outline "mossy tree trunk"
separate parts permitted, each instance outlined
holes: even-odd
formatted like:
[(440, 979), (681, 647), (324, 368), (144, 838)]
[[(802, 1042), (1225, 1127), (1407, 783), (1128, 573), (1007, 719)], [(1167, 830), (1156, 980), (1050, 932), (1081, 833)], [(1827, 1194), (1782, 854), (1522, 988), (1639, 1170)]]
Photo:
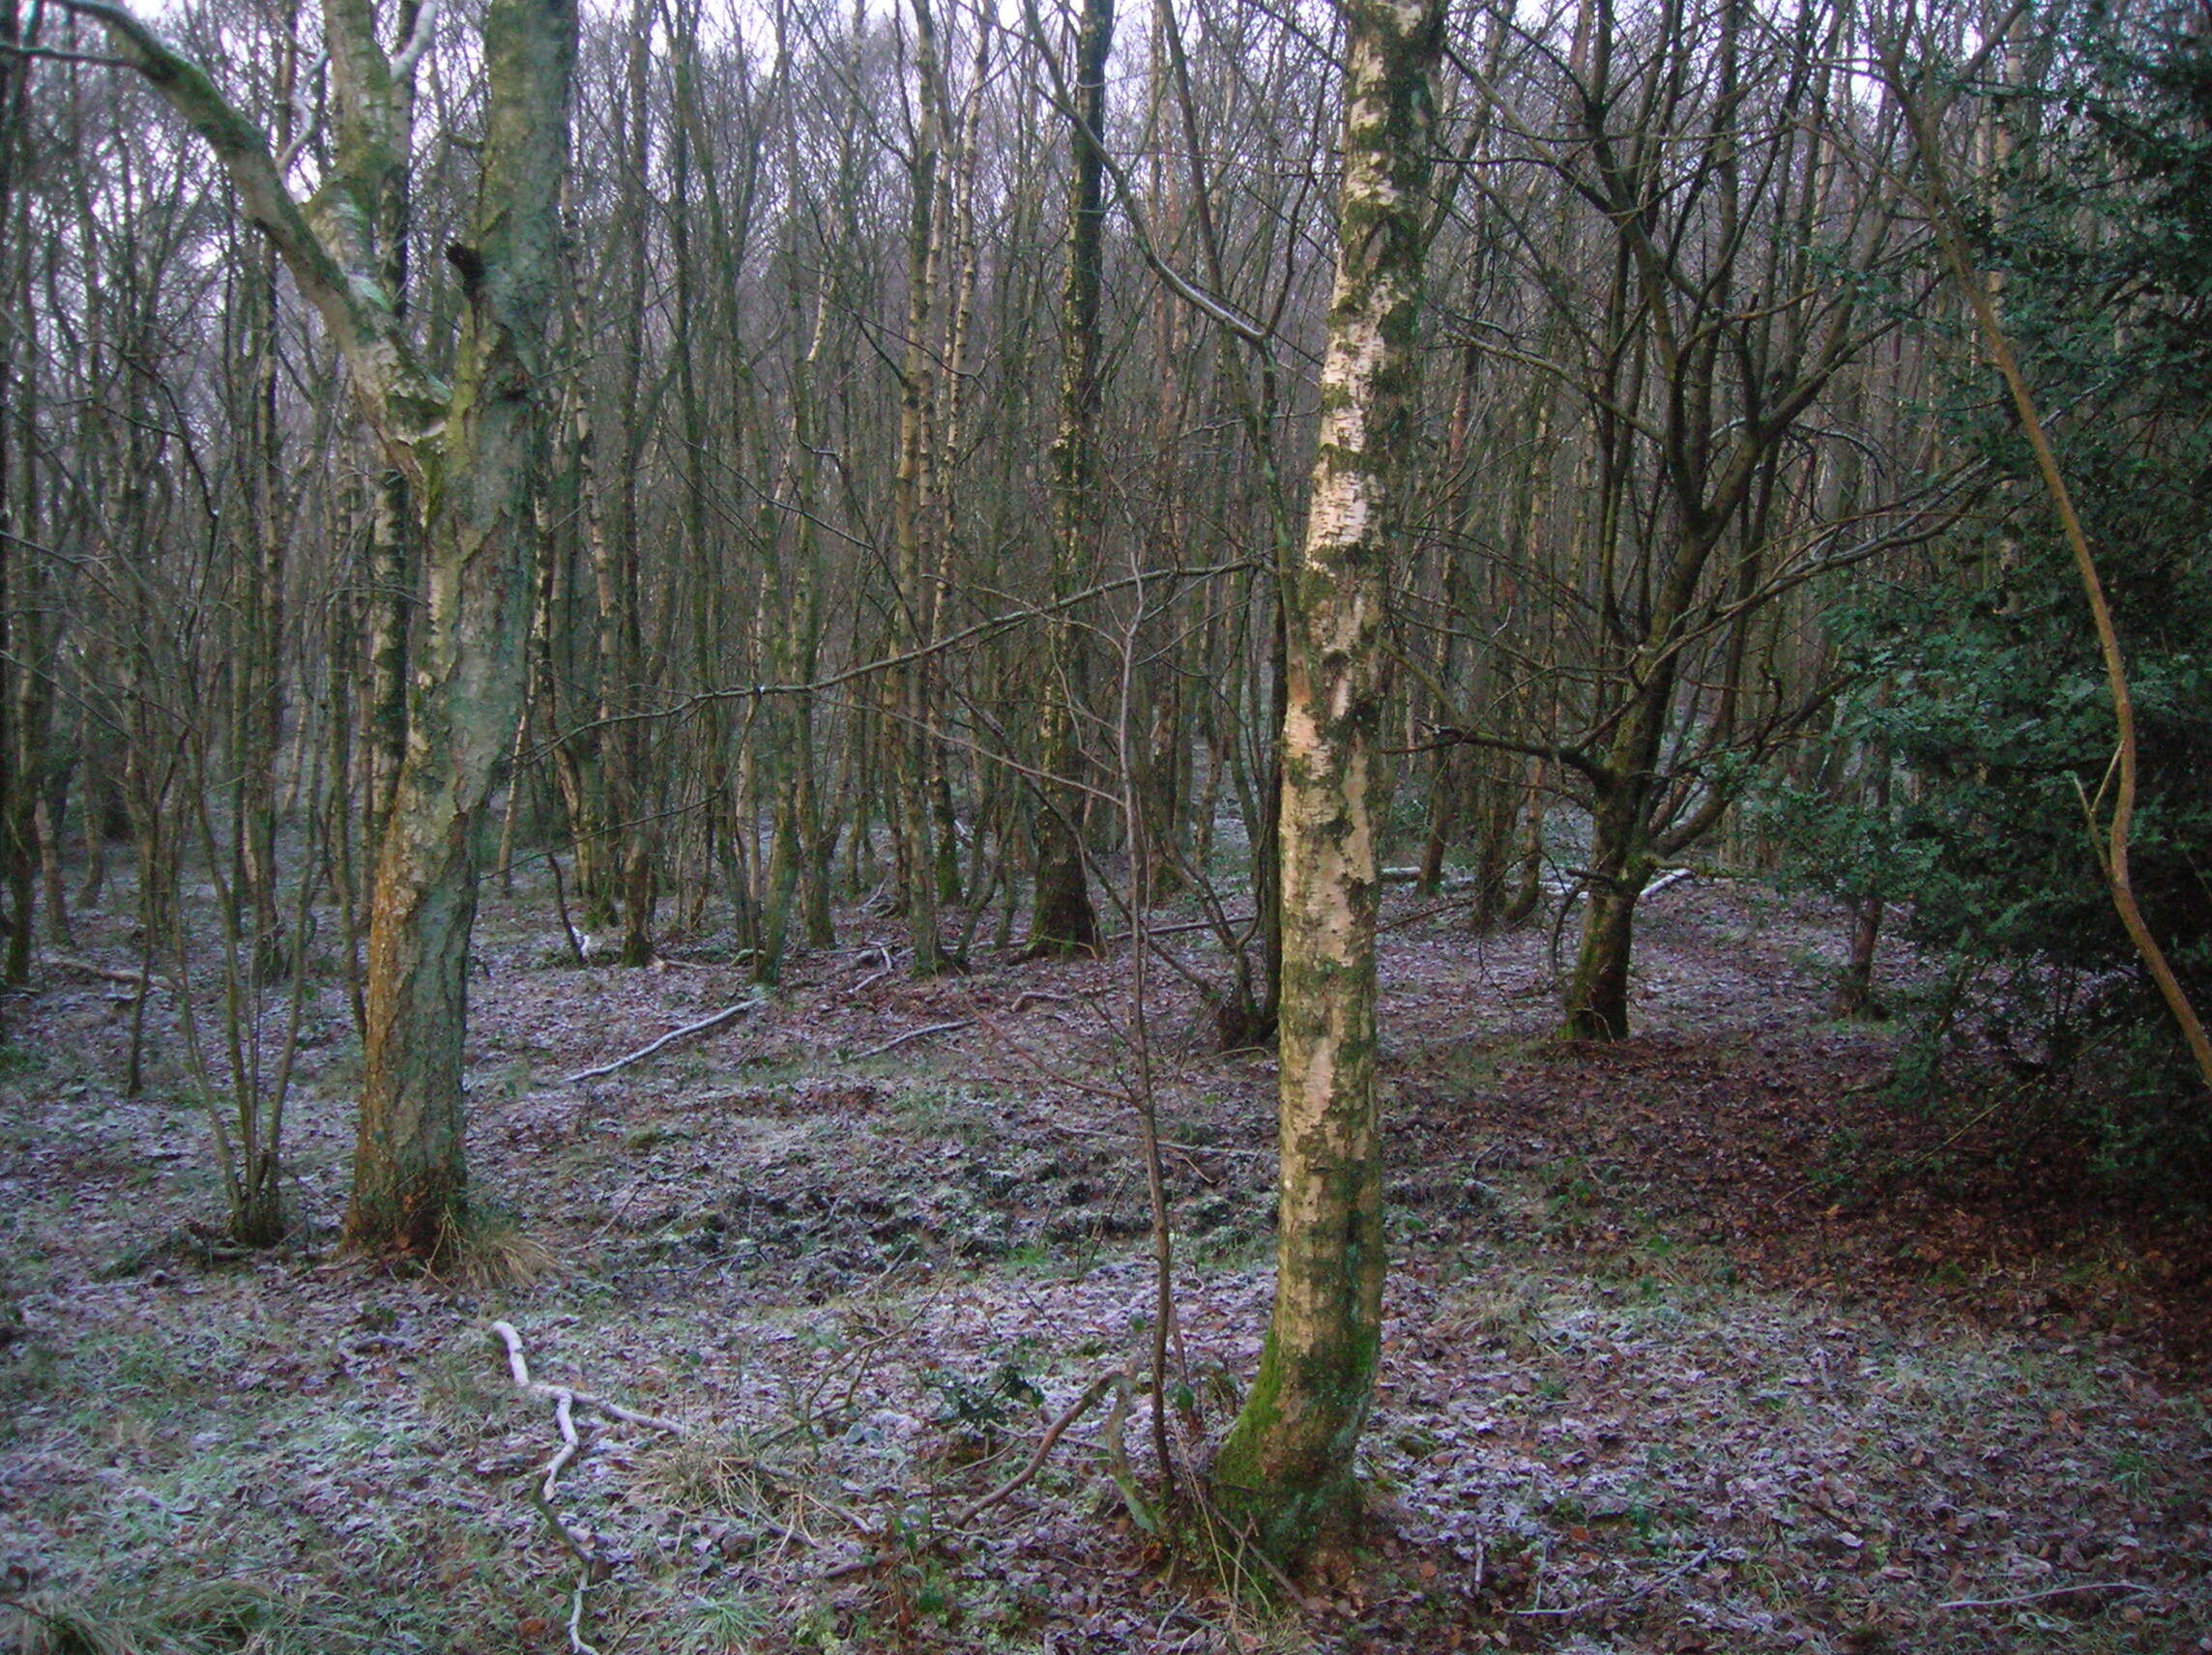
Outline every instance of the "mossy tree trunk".
[(1376, 1088), (1377, 785), (1386, 677), (1383, 638), (1390, 545), (1400, 509), (1399, 469), (1412, 449), (1418, 360), (1415, 337), (1424, 254), (1435, 73), (1445, 12), (1440, 0), (1352, 0), (1349, 18), (1340, 247), (1323, 371), (1321, 427), (1303, 548), (1288, 579), (1289, 629), (1281, 801), (1280, 1207), (1275, 1302), (1259, 1374), (1212, 1469), (1214, 1502), (1276, 1559), (1295, 1562), (1324, 1525), (1353, 1505), (1353, 1454), (1370, 1407), (1379, 1354), (1384, 1259)]
[(1591, 769), (1592, 823), (1589, 862), (1584, 876), (1588, 901), (1577, 961), (1563, 997), (1564, 1035), (1570, 1038), (1618, 1039), (1630, 1032), (1628, 1004), (1636, 906), (1657, 864), (1647, 826), (1658, 746), (1673, 684), (1672, 675), (1662, 667), (1650, 674), (1642, 698), (1633, 705), (1605, 764)]
[(379, 862), (371, 913), (364, 1077), (347, 1238), (360, 1249), (437, 1255), (461, 1209), (466, 1175), (461, 1142), (468, 950), (496, 769), (509, 754), (521, 706), (535, 535), (532, 490), (544, 447), (542, 333), (554, 297), (561, 183), (568, 157), (568, 102), (576, 23), (569, 0), (493, 0), (483, 25), (489, 106), (475, 247), (451, 248), (467, 299), (440, 469), (426, 494), (429, 578), (405, 761)]
[(451, 384), (429, 372), (407, 334), (382, 234), (390, 173), (401, 162), (407, 84), (429, 41), (420, 27), (393, 52), (380, 45), (366, 0), (325, 0), (324, 13), (333, 91), (335, 155), (324, 187), (305, 204), (291, 196), (268, 135), (240, 114), (201, 68), (176, 52), (127, 7), (104, 0), (71, 0), (74, 9), (102, 20), (118, 56), (144, 75), (209, 146), (229, 175), (242, 210), (266, 232), (347, 363), (362, 414), (408, 487), (426, 547), (424, 594), (404, 755), (378, 856), (371, 905), (364, 1079), (348, 1241), (362, 1250), (435, 1257), (446, 1248), (463, 1209), (462, 1071), (468, 954), (494, 773), (510, 749), (522, 696), (534, 537), (532, 484), (542, 455), (542, 332), (554, 296), (560, 189), (568, 159), (569, 87), (577, 35), (573, 0), (489, 0), (481, 24), (487, 116), (474, 241), (448, 248), (467, 300)]

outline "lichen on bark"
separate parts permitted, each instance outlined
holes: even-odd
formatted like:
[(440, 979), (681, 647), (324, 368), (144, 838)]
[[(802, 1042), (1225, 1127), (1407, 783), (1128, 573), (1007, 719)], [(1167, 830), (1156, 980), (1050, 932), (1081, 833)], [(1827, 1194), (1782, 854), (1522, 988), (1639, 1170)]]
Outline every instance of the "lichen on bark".
[(1211, 1471), (1214, 1505), (1275, 1559), (1294, 1564), (1323, 1529), (1356, 1504), (1352, 1461), (1371, 1402), (1379, 1355), (1384, 1256), (1376, 1085), (1377, 772), (1386, 672), (1382, 639), (1401, 460), (1411, 446), (1432, 113), (1431, 79), (1441, 47), (1444, 10), (1431, 0), (1395, 4), (1366, 0), (1347, 7), (1350, 39), (1339, 254), (1322, 381), (1322, 416), (1303, 548), (1287, 583), (1290, 637), (1281, 806), (1283, 956), (1279, 1082), (1280, 1173), (1276, 1296), (1259, 1375)]

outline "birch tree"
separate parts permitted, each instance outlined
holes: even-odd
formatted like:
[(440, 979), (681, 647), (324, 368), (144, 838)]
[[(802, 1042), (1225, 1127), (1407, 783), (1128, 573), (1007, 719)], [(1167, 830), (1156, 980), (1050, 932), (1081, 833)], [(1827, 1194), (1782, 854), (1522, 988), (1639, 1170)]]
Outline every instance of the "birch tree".
[(487, 109), (473, 239), (447, 247), (465, 303), (451, 381), (432, 373), (408, 334), (377, 227), (411, 78), (431, 44), (439, 11), (425, 5), (402, 43), (386, 48), (369, 0), (325, 0), (324, 24), (335, 111), (333, 160), (319, 188), (302, 200), (287, 182), (295, 158), (241, 113), (208, 74), (126, 7), (106, 0), (67, 0), (104, 26), (116, 55), (147, 79), (222, 162), (243, 212), (261, 228), (347, 363), (360, 414), (409, 488), (428, 555), (405, 754), (378, 857), (371, 903), (364, 1084), (347, 1240), (360, 1249), (434, 1258), (449, 1250), (465, 1207), (462, 1067), (469, 945), (495, 769), (509, 752), (519, 710), (531, 591), (532, 484), (541, 441), (542, 328), (552, 301), (576, 23), (572, 0), (489, 0), (480, 36)]
[(1286, 581), (1289, 640), (1281, 803), (1283, 956), (1279, 1075), (1280, 1178), (1276, 1296), (1259, 1375), (1212, 1469), (1215, 1503), (1269, 1553), (1293, 1561), (1353, 1499), (1352, 1456), (1371, 1404), (1380, 1345), (1384, 1245), (1376, 1089), (1376, 941), (1381, 746), (1387, 680), (1383, 640), (1389, 571), (1416, 411), (1416, 328), (1427, 236), (1433, 86), (1446, 11), (1441, 0), (1356, 0), (1346, 8), (1348, 68), (1337, 270), (1327, 320), (1320, 432), (1302, 549)]

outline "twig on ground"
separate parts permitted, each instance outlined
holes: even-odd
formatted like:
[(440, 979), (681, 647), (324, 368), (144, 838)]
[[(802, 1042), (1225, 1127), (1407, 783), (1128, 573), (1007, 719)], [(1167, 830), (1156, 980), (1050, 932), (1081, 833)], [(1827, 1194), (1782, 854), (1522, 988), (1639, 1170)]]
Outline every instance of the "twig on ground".
[(1031, 1458), (1020, 1470), (961, 1511), (952, 1521), (950, 1527), (961, 1528), (1012, 1495), (1033, 1478), (1062, 1436), (1114, 1385), (1120, 1374), (1112, 1372), (1098, 1377), (1070, 1407), (1050, 1423)]
[(595, 1245), (603, 1238), (626, 1213), (644, 1185), (640, 1182), (631, 1185), (609, 1217), (593, 1235), (587, 1245)]
[(531, 1492), (533, 1501), (564, 1546), (577, 1558), (581, 1571), (571, 1600), (568, 1624), (572, 1655), (599, 1655), (580, 1635), (584, 1598), (605, 1564), (586, 1534), (572, 1530), (560, 1518), (552, 1503), (559, 1476), (580, 1450), (581, 1441), (573, 1419), (578, 1406), (596, 1408), (612, 1417), (655, 1428), (679, 1437), (687, 1435), (683, 1425), (621, 1406), (591, 1392), (532, 1379), (518, 1329), (503, 1321), (491, 1322), (489, 1331), (505, 1346), (509, 1373), (517, 1387), (532, 1395), (550, 1398), (555, 1404), (555, 1421), (563, 1440)]
[[(1191, 1144), (1160, 1140), (1160, 1148), (1190, 1154), (1220, 1155), (1257, 1159), (1271, 1157), (1278, 1152), (1273, 1149), (1249, 1148), (1227, 1146)], [(1045, 1123), (1050, 1130), (1081, 1136), (1112, 1140), (1129, 1141), (1134, 1139), (1135, 1133), (1084, 1127), (1062, 1121), (1052, 1120)]]
[(2142, 1583), (2123, 1580), (2119, 1581), (2081, 1582), (1989, 1600), (1966, 1599), (1942, 1602), (1934, 1607), (1941, 1611), (2014, 1607), (2055, 1597), (2101, 1591), (2141, 1593), (2152, 1589)]
[(919, 1028), (906, 1032), (886, 1043), (855, 1055), (849, 1061), (859, 1061), (882, 1056), (908, 1043), (927, 1036), (964, 1030), (974, 1025), (975, 1019), (960, 1019)]
[(574, 1085), (604, 1077), (644, 1060), (684, 1039), (708, 1032), (732, 1021), (760, 1004), (758, 996), (721, 1009), (707, 1018), (680, 1028), (628, 1054), (603, 1065), (580, 1071), (568, 1077), (568, 1084)]

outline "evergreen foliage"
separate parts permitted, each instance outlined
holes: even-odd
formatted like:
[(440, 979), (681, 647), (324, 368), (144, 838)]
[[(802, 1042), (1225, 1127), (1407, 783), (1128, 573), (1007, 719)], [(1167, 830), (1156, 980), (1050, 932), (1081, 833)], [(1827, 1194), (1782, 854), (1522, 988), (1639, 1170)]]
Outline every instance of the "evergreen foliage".
[[(1833, 618), (1855, 673), (1840, 719), (1851, 741), (1887, 756), (1899, 785), (1879, 811), (1800, 795), (1787, 809), (1846, 894), (1906, 900), (1918, 939), (1951, 952), (1960, 974), (1997, 986), (1981, 1028), (2012, 1058), (2063, 1075), (2108, 1155), (2179, 1173), (2212, 1155), (2212, 1118), (2178, 1036), (2127, 942), (2100, 871), (2101, 837), (2088, 817), (2110, 786), (2113, 710), (2079, 582), (2018, 423), (1989, 390), (1987, 366), (1963, 349), (1955, 440), (1979, 452), (1994, 481), (1936, 576), (1862, 593)], [(2031, 375), (2113, 605), (2139, 717), (2140, 783), (2133, 854), (2135, 886), (2148, 920), (2199, 1005), (2212, 991), (2212, 48), (2202, 39), (2154, 36), (2094, 9), (2053, 20), (2047, 38), (2077, 41), (2073, 56), (2004, 112), (2020, 144), (1982, 198), (1974, 231), (1986, 269), (2001, 276), (2004, 321)]]

